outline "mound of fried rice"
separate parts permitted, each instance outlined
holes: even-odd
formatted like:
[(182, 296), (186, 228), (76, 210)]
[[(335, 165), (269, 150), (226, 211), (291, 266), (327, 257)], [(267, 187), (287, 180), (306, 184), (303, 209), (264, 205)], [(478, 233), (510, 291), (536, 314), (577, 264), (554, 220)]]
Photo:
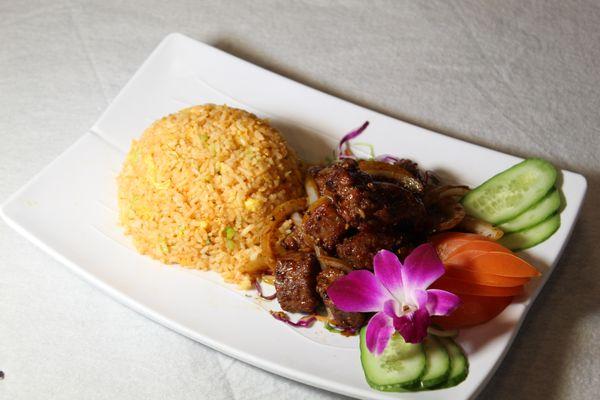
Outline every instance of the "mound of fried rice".
[(283, 202), (303, 195), (302, 174), (299, 160), (289, 148), (279, 132), (266, 122), (243, 110), (222, 106), (209, 104), (185, 109), (154, 122), (131, 147), (118, 178), (118, 196), (121, 224), (131, 237), (138, 251), (168, 264), (179, 264), (186, 267), (218, 271), (227, 281), (236, 283), (245, 288), (251, 287), (252, 279), (266, 267), (261, 257), (260, 238), (269, 224), (273, 209)]

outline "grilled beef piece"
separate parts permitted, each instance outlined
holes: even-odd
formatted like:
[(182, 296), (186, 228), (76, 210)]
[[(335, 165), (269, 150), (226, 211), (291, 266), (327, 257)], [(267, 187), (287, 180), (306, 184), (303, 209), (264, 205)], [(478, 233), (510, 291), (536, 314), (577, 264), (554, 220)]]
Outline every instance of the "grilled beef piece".
[(334, 268), (327, 268), (320, 272), (317, 277), (317, 291), (322, 298), (329, 316), (329, 322), (330, 324), (342, 329), (360, 329), (367, 321), (367, 317), (365, 313), (345, 312), (336, 308), (332, 301), (327, 294), (327, 290), (334, 281), (345, 274), (342, 270)]
[(332, 251), (345, 233), (348, 228), (346, 221), (338, 214), (333, 204), (330, 201), (326, 200), (306, 214), (303, 221), (302, 230), (304, 238), (304, 242), (309, 246), (317, 245), (323, 248), (327, 251)]
[(294, 226), (290, 234), (285, 237), (280, 243), (282, 247), (286, 250), (291, 251), (298, 251), (309, 252), (313, 251), (314, 246), (311, 240), (305, 240), (305, 236), (303, 231), (301, 227)]
[(386, 226), (416, 227), (423, 220), (426, 215), (426, 211), (420, 196), (413, 193), (397, 184), (385, 182), (375, 182), (376, 191), (370, 196), (376, 205), (376, 209), (373, 213), (373, 216)]
[(281, 245), (285, 250), (292, 251), (298, 251), (300, 248), (301, 239), (298, 230), (294, 230), (287, 236), (281, 241)]
[(375, 182), (370, 175), (360, 170), (356, 161), (351, 159), (346, 159), (321, 169), (313, 169), (312, 173), (321, 195), (331, 198), (338, 213), (351, 227), (357, 227), (365, 221), (375, 218), (385, 225), (395, 226), (399, 224), (410, 226), (425, 216), (425, 208), (421, 200), (420, 196), (393, 182)]
[(371, 196), (375, 189), (372, 177), (358, 169), (358, 164), (355, 160), (349, 159), (345, 159), (341, 161), (319, 170), (313, 170), (314, 179), (321, 195), (326, 196), (332, 199), (338, 212), (346, 222), (353, 226), (357, 226), (366, 216), (371, 214), (376, 208)]
[(290, 312), (295, 312), (312, 313), (320, 303), (319, 297), (316, 291), (316, 277), (320, 270), (320, 266), (314, 254), (310, 253), (294, 252), (288, 252), (283, 257), (278, 258), (275, 269), (275, 284), (277, 299), (283, 310)]
[(387, 233), (369, 228), (360, 231), (356, 234), (345, 239), (335, 247), (339, 257), (345, 261), (355, 269), (366, 269), (373, 270), (373, 258), (378, 251), (384, 249), (394, 251), (402, 246), (403, 239), (403, 235), (399, 233)]

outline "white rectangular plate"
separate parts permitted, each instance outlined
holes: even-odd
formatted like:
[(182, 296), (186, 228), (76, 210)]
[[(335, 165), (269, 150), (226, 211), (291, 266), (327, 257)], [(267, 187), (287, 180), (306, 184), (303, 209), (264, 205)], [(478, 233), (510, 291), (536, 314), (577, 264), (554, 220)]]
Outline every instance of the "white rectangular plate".
[(328, 390), (359, 398), (379, 399), (398, 398), (434, 399), (439, 397), (465, 399), (474, 397), (496, 369), (515, 336), (528, 309), (555, 266), (574, 226), (586, 189), (585, 177), (562, 170), (562, 191), (566, 200), (560, 230), (548, 240), (525, 254), (544, 270), (542, 278), (529, 285), (528, 294), (514, 302), (498, 317), (489, 323), (461, 332), (459, 340), (468, 353), (471, 367), (467, 380), (455, 388), (416, 393), (385, 393), (371, 390), (363, 377), (356, 338), (345, 338), (330, 334), (319, 324), (308, 330), (295, 330), (273, 319), (265, 310), (271, 306), (222, 282), (216, 274), (166, 266), (137, 254), (117, 224), (116, 186), (115, 179), (132, 139), (137, 138), (153, 120), (190, 105), (211, 102), (240, 107), (270, 119), (305, 159), (322, 160), (343, 134), (368, 120), (372, 123), (361, 140), (372, 143), (378, 153), (390, 153), (416, 160), (422, 167), (442, 172), (446, 176), (473, 186), (517, 162), (518, 158), (437, 134), (349, 103), (294, 82), (179, 34), (172, 34), (163, 40), (88, 133), (3, 204), (2, 215), (11, 226), (88, 281), (131, 308), (180, 333), (229, 355), (277, 374)]

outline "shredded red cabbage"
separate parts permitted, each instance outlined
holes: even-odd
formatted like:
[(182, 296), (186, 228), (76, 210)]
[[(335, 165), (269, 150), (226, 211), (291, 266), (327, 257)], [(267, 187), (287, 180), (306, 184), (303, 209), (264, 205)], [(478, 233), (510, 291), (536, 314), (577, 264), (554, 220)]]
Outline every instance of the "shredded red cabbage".
[(360, 127), (346, 134), (341, 140), (338, 146), (338, 158), (356, 158), (349, 147), (350, 146), (346, 146), (345, 151), (343, 148), (346, 143), (353, 139), (357, 137), (368, 127), (370, 121), (365, 121)]
[(391, 164), (398, 163), (400, 160), (401, 159), (397, 157), (392, 155), (387, 154), (383, 154), (376, 157), (375, 158), (376, 162), (377, 161), (383, 162)]
[(264, 295), (262, 288), (258, 279), (257, 278), (254, 282), (254, 286), (260, 297), (267, 300), (272, 300), (276, 298), (276, 293), (274, 293), (271, 295)]
[(341, 329), (334, 326), (327, 322), (324, 326), (329, 332), (340, 334), (344, 336), (354, 336), (358, 334), (360, 330), (350, 328), (346, 329)]
[(270, 311), (270, 314), (276, 319), (283, 322), (295, 327), (302, 327), (306, 328), (311, 327), (316, 320), (315, 316), (306, 316), (302, 317), (296, 322), (291, 321), (286, 313), (282, 311)]

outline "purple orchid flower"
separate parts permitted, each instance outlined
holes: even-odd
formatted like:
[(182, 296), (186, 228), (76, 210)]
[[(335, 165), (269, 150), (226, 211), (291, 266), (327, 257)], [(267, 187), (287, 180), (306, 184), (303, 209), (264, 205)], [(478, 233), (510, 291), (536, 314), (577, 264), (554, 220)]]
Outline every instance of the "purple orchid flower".
[(407, 343), (420, 343), (427, 334), (427, 329), (431, 322), (430, 316), (435, 315), (441, 316), (449, 314), (458, 307), (460, 300), (456, 295), (446, 291), (435, 289), (426, 290), (431, 284), (444, 274), (445, 269), (433, 246), (429, 244), (423, 244), (413, 250), (402, 264), (395, 254), (387, 250), (381, 250), (374, 257), (374, 273), (367, 270), (358, 270), (336, 280), (329, 288), (327, 292), (337, 308), (349, 312), (377, 312), (368, 322), (366, 333), (366, 343), (370, 352), (380, 355), (387, 345), (394, 331), (399, 332)]

